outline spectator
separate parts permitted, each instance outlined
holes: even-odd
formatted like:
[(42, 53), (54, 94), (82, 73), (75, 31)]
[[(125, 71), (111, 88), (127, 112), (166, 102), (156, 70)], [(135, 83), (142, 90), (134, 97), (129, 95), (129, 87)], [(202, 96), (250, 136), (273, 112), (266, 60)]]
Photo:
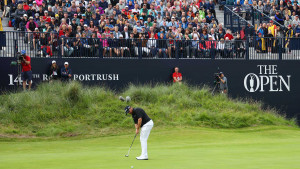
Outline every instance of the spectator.
[(237, 59), (238, 58), (244, 58), (245, 54), (245, 46), (243, 41), (240, 37), (240, 33), (239, 35), (238, 33), (234, 41), (234, 46)]
[(27, 53), (25, 52), (27, 51), (23, 50), (21, 52), (22, 59), (21, 63), (22, 67), (21, 79), (23, 82), (23, 89), (25, 92), (26, 88), (26, 83), (28, 83), (28, 90), (31, 90), (32, 78), (31, 64), (31, 60), (29, 56), (25, 54)]
[(220, 92), (224, 94), (227, 94), (228, 92), (227, 78), (224, 76), (223, 72), (220, 72), (219, 79), (220, 77)]
[(179, 71), (179, 69), (180, 68), (176, 67), (174, 68), (174, 72), (172, 76), (173, 77), (173, 81), (174, 83), (178, 83), (181, 84), (182, 82), (182, 75)]
[(50, 68), (48, 76), (49, 74), (49, 81), (56, 80), (60, 79), (59, 78), (60, 72), (58, 65), (57, 65), (55, 60), (53, 60), (51, 65)]
[(69, 67), (69, 63), (67, 61), (66, 63), (65, 61), (64, 66), (65, 67), (61, 68), (61, 80), (64, 81), (70, 81), (73, 74), (72, 75), (72, 71)]

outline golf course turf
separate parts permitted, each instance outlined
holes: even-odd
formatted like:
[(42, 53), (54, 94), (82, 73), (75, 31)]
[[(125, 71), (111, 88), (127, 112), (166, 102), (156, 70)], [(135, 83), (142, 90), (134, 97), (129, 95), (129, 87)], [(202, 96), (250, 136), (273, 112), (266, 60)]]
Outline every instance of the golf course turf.
[(6, 142), (4, 141), (0, 142), (0, 168), (3, 169), (122, 169), (131, 168), (131, 166), (136, 169), (242, 169), (299, 169), (300, 165), (300, 130), (291, 127), (265, 126), (240, 129), (216, 129), (195, 127), (177, 128), (164, 128), (154, 127), (148, 141), (149, 161), (139, 161), (134, 158), (140, 155), (140, 147), (139, 138), (136, 139), (131, 150), (129, 157), (125, 157), (134, 135), (134, 129), (132, 129), (132, 134), (91, 138), (85, 139), (70, 139), (46, 140), (25, 139)]

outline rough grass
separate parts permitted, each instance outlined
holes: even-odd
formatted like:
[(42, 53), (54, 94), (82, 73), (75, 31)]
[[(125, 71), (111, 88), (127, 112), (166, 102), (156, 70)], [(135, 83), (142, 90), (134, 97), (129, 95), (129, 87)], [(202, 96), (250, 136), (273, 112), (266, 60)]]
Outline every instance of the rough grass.
[(119, 94), (102, 87), (83, 87), (79, 82), (73, 82), (68, 84), (56, 82), (51, 84), (47, 83), (40, 84), (35, 91), (5, 94), (0, 96), (0, 136), (13, 137), (21, 136), (36, 137), (65, 137), (81, 135), (87, 136), (98, 135), (117, 134), (126, 131), (126, 128), (132, 128), (132, 119), (124, 114), (123, 110), (127, 103), (118, 100), (118, 95), (126, 96), (130, 96), (132, 100), (130, 104), (134, 106), (142, 107), (154, 121), (156, 126), (196, 126), (218, 128), (239, 128), (255, 126), (275, 125), (286, 126), (296, 126), (295, 120), (288, 120), (277, 114), (275, 110), (263, 110), (260, 102), (234, 100), (222, 95), (212, 96), (209, 88), (191, 87), (185, 84), (181, 85), (171, 85), (139, 86), (130, 85), (125, 91)]

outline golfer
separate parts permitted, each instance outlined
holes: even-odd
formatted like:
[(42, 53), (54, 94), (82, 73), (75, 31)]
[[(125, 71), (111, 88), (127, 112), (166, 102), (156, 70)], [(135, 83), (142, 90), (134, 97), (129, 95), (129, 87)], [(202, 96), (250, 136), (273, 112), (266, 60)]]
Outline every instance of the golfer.
[(126, 106), (125, 108), (125, 112), (127, 116), (127, 113), (131, 114), (134, 122), (135, 123), (136, 133), (137, 134), (139, 134), (140, 131), (140, 139), (142, 151), (141, 156), (135, 158), (138, 160), (148, 160), (147, 145), (147, 141), (152, 128), (153, 128), (154, 123), (153, 122), (145, 112), (143, 109), (139, 108), (133, 108), (129, 106)]

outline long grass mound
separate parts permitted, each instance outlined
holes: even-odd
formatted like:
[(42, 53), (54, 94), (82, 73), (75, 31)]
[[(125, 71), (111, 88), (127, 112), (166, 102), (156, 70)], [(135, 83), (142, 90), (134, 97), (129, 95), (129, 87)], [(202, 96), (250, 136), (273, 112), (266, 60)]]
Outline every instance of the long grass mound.
[[(212, 96), (209, 88), (205, 88), (191, 87), (185, 84), (181, 85), (174, 85), (138, 86), (130, 85), (123, 93), (117, 93), (102, 87), (86, 87), (77, 82), (67, 84), (56, 82), (54, 83), (44, 83), (39, 85), (35, 91), (5, 94), (0, 96), (0, 137), (59, 137), (82, 136), (110, 135), (125, 132), (133, 127), (132, 119), (129, 115), (125, 117), (124, 108), (127, 104), (137, 107), (142, 107), (153, 120), (156, 126), (165, 127), (177, 127), (194, 126), (218, 128), (239, 128), (255, 126), (275, 125), (280, 126), (296, 126), (295, 120), (288, 120), (276, 113), (276, 110), (263, 110), (261, 103), (231, 99), (223, 95)], [(118, 99), (119, 95), (126, 96), (130, 96), (132, 100), (128, 103), (122, 102)]]

